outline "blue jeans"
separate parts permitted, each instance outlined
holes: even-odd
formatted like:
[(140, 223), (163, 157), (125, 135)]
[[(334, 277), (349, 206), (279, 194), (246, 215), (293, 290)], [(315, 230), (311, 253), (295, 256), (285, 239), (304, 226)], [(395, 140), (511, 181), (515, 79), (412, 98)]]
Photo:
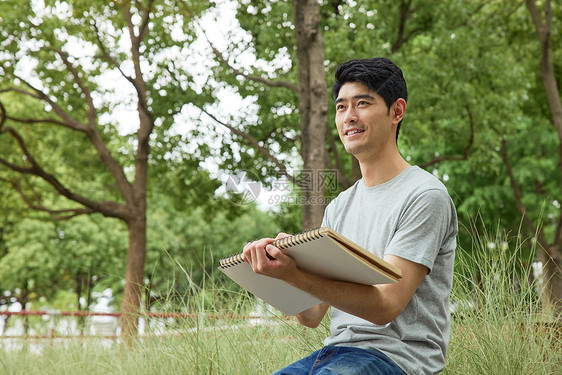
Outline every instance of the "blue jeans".
[(405, 375), (402, 369), (383, 353), (375, 350), (368, 350), (352, 347), (326, 346), (308, 356), (274, 373), (273, 375), (377, 375)]

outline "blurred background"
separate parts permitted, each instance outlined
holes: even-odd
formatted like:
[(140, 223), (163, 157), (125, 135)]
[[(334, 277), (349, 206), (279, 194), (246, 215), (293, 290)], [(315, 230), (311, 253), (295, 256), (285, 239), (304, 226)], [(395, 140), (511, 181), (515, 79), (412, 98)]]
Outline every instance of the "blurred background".
[[(0, 314), (0, 334), (37, 334), (55, 318), (13, 319), (7, 312), (36, 311), (125, 313), (120, 324), (110, 319), (111, 332), (131, 337), (145, 327), (139, 315), (148, 312), (194, 312), (204, 295), (217, 311), (235, 288), (216, 268), (220, 258), (239, 252), (250, 239), (274, 236), (280, 231), (296, 233), (319, 225), (327, 203), (361, 177), (357, 163), (341, 146), (334, 124), (334, 107), (330, 92), (335, 66), (350, 59), (386, 56), (402, 68), (409, 88), (408, 110), (397, 143), (404, 158), (434, 174), (448, 187), (459, 214), (459, 257), (476, 251), (503, 252), (518, 258), (523, 270), (517, 283), (539, 285), (532, 297), (559, 314), (562, 308), (562, 104), (560, 100), (562, 62), (560, 6), (549, 1), (454, 0), (344, 1), (112, 0), (5, 0), (0, 2)], [(95, 332), (93, 321), (75, 320), (71, 332)], [(474, 260), (457, 263), (458, 276), (472, 271)], [(223, 296), (204, 287), (224, 283)]]

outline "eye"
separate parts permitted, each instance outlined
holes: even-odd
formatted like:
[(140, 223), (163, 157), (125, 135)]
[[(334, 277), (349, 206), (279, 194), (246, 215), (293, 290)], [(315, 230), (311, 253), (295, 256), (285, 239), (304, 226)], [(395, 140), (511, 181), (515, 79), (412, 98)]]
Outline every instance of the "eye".
[(337, 104), (339, 105), (336, 105), (336, 109), (337, 111), (345, 109), (345, 106), (341, 104)]
[(370, 104), (366, 101), (362, 100), (358, 102), (358, 106), (364, 106)]

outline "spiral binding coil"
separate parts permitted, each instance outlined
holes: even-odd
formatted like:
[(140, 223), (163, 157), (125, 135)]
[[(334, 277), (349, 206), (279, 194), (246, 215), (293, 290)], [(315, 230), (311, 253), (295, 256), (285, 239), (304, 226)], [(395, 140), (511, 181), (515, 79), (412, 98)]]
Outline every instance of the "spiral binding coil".
[(314, 228), (297, 234), (292, 236), (273, 241), (271, 244), (281, 249), (285, 249), (292, 246), (302, 244), (321, 238), (323, 236), (320, 232), (320, 228)]
[(243, 257), (243, 253), (241, 252), (236, 254), (220, 259), (219, 263), (221, 268), (223, 269), (231, 267), (244, 262)]
[[(318, 239), (322, 237), (321, 228), (315, 228), (313, 229), (307, 230), (292, 236), (287, 237), (273, 241), (271, 244), (281, 249), (285, 249), (293, 246), (302, 244)], [(240, 264), (244, 262), (243, 257), (243, 253), (242, 252), (220, 259), (219, 263), (221, 268), (223, 269), (231, 267)]]

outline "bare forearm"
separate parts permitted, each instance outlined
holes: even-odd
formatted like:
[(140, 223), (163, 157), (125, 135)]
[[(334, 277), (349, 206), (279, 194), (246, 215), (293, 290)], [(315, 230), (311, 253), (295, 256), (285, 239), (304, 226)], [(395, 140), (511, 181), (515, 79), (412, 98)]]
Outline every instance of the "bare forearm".
[[(315, 275), (302, 270), (298, 269), (286, 282), (315, 296), (322, 300), (327, 304), (346, 312), (377, 324), (385, 324), (393, 320), (402, 310), (400, 306), (387, 295), (384, 290), (384, 286), (372, 286), (329, 280)], [(308, 322), (305, 314), (303, 321)], [(297, 318), (301, 324), (308, 325), (301, 322), (297, 315)]]
[(329, 305), (376, 324), (385, 324), (393, 320), (404, 310), (429, 269), (423, 265), (392, 255), (387, 255), (384, 259), (402, 270), (403, 277), (399, 282), (391, 284), (384, 284), (372, 286), (352, 283), (335, 281), (311, 274), (298, 268), (295, 261), (276, 247), (269, 244), (274, 240), (267, 238), (247, 244), (244, 249), (244, 260), (249, 263), (254, 272), (283, 280), (290, 284), (315, 296), (325, 302), (320, 310), (311, 310), (300, 314), (297, 318), (303, 324), (311, 327), (319, 324)]

